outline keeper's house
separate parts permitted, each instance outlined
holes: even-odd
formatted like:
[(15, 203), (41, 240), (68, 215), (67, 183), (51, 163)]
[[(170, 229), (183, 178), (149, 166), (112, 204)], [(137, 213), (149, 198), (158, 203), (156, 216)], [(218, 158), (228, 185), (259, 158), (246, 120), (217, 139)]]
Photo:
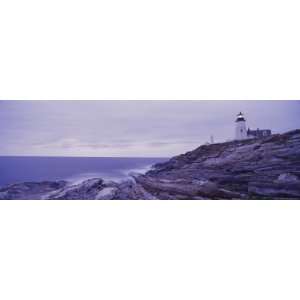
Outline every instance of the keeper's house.
[(270, 136), (272, 134), (271, 130), (267, 129), (261, 129), (251, 130), (249, 127), (247, 131), (246, 128), (246, 120), (243, 114), (240, 112), (237, 116), (237, 118), (235, 122), (235, 139), (237, 140), (241, 140), (254, 138), (258, 138)]

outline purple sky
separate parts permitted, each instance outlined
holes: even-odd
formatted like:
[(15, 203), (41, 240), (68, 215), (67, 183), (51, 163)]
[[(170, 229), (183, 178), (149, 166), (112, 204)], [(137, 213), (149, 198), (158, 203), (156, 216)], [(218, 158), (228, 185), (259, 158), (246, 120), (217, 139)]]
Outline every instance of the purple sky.
[(300, 128), (300, 101), (12, 101), (0, 101), (0, 138), (1, 142), (0, 155), (74, 156), (153, 156), (162, 157), (176, 155), (193, 149), (210, 140), (210, 135), (213, 135), (216, 142), (220, 142), (233, 139), (236, 114), (241, 111), (245, 113), (248, 127), (253, 128), (272, 129), (272, 131), (278, 133)]

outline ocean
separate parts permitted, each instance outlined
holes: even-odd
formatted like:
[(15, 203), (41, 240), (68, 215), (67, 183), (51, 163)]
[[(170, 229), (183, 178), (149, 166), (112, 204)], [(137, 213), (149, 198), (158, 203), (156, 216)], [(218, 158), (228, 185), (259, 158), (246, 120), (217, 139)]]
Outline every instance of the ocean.
[(125, 158), (93, 157), (24, 157), (2, 156), (0, 159), (0, 186), (2, 187), (10, 184), (24, 182), (52, 181), (57, 180), (66, 180), (75, 183), (91, 178), (103, 178), (103, 179), (119, 181), (127, 178), (130, 172), (138, 172), (143, 173), (150, 169), (154, 164), (168, 160), (168, 158)]

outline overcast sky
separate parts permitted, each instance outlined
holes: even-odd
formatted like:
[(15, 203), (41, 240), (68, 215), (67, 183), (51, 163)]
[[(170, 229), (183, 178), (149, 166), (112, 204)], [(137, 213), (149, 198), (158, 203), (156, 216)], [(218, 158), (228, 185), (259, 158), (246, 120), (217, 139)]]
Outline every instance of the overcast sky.
[(245, 114), (248, 127), (253, 128), (272, 129), (273, 132), (285, 132), (293, 129), (300, 128), (300, 101), (0, 101), (0, 155), (74, 156), (110, 156), (167, 157), (189, 151), (210, 140), (212, 134), (216, 142), (226, 141), (234, 138), (234, 122), (237, 114), (241, 111)]

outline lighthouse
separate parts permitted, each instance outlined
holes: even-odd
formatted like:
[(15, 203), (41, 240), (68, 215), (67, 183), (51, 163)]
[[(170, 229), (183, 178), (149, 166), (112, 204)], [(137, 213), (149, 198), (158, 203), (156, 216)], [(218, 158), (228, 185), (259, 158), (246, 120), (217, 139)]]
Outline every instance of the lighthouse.
[(235, 122), (236, 124), (235, 135), (235, 139), (238, 140), (242, 140), (247, 139), (246, 121), (241, 111), (237, 116), (237, 118)]

